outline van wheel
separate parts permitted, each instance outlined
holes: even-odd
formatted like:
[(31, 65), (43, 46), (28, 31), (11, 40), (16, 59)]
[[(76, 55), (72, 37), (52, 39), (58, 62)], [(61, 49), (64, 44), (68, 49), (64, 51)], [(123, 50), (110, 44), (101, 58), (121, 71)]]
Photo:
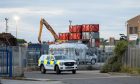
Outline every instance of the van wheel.
[(92, 59), (91, 62), (91, 64), (95, 64), (96, 63), (95, 59)]
[(42, 64), (40, 71), (41, 69), (41, 73), (44, 74), (46, 73), (46, 70)]
[(61, 72), (58, 66), (56, 66), (56, 74), (60, 74)]
[(75, 74), (76, 74), (76, 70), (73, 70), (72, 73)]

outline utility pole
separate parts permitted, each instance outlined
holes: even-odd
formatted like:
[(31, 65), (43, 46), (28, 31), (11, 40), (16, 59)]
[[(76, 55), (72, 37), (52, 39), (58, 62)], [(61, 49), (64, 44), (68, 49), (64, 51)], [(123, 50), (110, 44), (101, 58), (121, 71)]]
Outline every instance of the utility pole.
[(6, 22), (6, 33), (8, 33), (8, 18), (5, 18)]

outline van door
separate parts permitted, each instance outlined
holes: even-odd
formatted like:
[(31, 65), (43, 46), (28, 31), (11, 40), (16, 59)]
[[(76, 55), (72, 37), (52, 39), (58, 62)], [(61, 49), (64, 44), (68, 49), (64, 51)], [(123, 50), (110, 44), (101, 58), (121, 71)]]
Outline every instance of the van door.
[(55, 62), (54, 57), (53, 55), (50, 55), (50, 69), (54, 69), (54, 60)]
[(50, 55), (49, 55), (46, 57), (47, 63), (45, 68), (47, 69), (51, 69), (50, 64)]

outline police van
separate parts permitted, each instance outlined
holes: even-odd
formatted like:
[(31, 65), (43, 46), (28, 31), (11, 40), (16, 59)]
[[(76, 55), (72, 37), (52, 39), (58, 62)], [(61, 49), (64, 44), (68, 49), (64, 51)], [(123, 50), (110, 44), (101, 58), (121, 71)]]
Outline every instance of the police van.
[(46, 70), (51, 70), (56, 71), (57, 74), (59, 74), (63, 71), (72, 71), (73, 74), (75, 74), (77, 69), (77, 66), (76, 61), (72, 60), (70, 60), (66, 57), (68, 56), (62, 55), (57, 54), (55, 55), (50, 54), (48, 55), (43, 55), (39, 58), (38, 63), (39, 68), (40, 66), (41, 73), (45, 74), (46, 72)]

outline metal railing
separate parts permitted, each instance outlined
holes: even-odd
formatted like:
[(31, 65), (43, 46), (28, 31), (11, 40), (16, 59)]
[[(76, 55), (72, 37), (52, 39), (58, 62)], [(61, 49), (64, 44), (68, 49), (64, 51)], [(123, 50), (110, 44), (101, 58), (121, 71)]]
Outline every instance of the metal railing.
[(11, 48), (6, 49), (8, 48), (7, 47), (5, 48), (0, 48), (0, 76), (7, 76), (12, 77), (12, 53)]

